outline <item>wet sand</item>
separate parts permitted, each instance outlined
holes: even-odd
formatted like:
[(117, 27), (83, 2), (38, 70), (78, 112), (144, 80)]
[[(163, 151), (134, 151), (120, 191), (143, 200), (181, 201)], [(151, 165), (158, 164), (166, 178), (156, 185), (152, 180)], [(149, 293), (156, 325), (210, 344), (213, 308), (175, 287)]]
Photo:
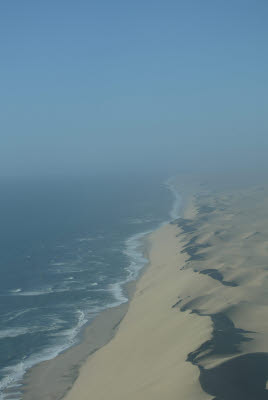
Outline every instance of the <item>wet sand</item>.
[[(86, 345), (83, 359), (74, 364), (74, 371), (69, 370), (66, 400), (106, 399), (115, 400), (129, 399), (134, 400), (166, 399), (197, 400), (209, 399), (218, 400), (268, 400), (266, 387), (268, 379), (268, 228), (268, 186), (240, 181), (233, 182), (209, 179), (177, 178), (177, 187), (180, 193), (186, 193), (188, 206), (183, 217), (158, 229), (150, 237), (149, 265), (136, 285), (136, 290), (128, 307), (107, 327), (96, 326), (95, 336), (99, 338), (102, 332), (107, 335), (104, 346), (95, 351), (94, 339), (90, 330), (88, 339), (93, 345), (90, 352)], [(27, 399), (59, 399), (60, 390), (57, 383), (49, 395), (44, 397), (36, 379), (36, 396)], [(104, 317), (105, 325), (109, 319), (110, 310)], [(74, 347), (71, 359), (77, 354)], [(31, 388), (35, 379), (31, 379)]]
[(83, 366), (73, 387), (65, 398), (66, 400), (103, 399), (117, 400), (130, 399), (178, 399), (178, 397), (188, 399), (207, 399), (211, 398), (200, 388), (198, 367), (186, 361), (188, 353), (199, 346), (211, 336), (211, 321), (209, 317), (200, 317), (190, 312), (181, 313), (177, 307), (172, 307), (178, 300), (178, 295), (184, 287), (191, 286), (193, 293), (200, 277), (190, 270), (182, 271), (179, 267), (184, 265), (186, 257), (180, 252), (182, 244), (178, 237), (180, 230), (177, 226), (168, 224), (162, 227), (151, 235), (151, 248), (149, 253), (150, 265), (138, 283), (127, 313), (120, 325), (116, 335), (109, 343), (91, 356)]
[(24, 381), (23, 400), (57, 400), (62, 398), (66, 392), (70, 389), (77, 378), (80, 368), (86, 360), (88, 356), (96, 351), (110, 340), (115, 334), (121, 320), (127, 311), (128, 305), (125, 303), (120, 306), (104, 311), (86, 328), (80, 343), (64, 352), (51, 360), (40, 363), (29, 370), (25, 377)]

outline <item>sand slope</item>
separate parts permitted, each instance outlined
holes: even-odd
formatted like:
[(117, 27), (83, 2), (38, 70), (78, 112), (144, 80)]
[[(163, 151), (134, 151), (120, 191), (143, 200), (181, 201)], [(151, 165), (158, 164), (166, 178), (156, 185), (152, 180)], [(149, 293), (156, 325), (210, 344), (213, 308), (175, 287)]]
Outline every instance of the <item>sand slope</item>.
[[(150, 266), (137, 284), (137, 289), (126, 316), (120, 325), (118, 332), (113, 340), (89, 358), (82, 368), (79, 376), (73, 387), (66, 397), (66, 400), (103, 399), (117, 400), (130, 399), (148, 400), (153, 399), (205, 399), (212, 398), (201, 390), (198, 380), (199, 374), (198, 368), (185, 361), (189, 352), (196, 348), (209, 338), (211, 333), (211, 321), (209, 317), (200, 317), (188, 312), (182, 313), (174, 304), (178, 302), (178, 297), (183, 289), (190, 285), (193, 291), (195, 286), (199, 284), (199, 277), (191, 271), (182, 271), (177, 267), (183, 265), (185, 261), (185, 255), (180, 254), (181, 246), (180, 241), (177, 236), (179, 229), (174, 225), (166, 225), (151, 235)], [(205, 277), (204, 281), (210, 279)]]
[(268, 193), (267, 187), (239, 183), (231, 184), (217, 180), (198, 182), (178, 179), (177, 186), (180, 193), (186, 193), (189, 206), (183, 217), (151, 234), (150, 265), (138, 283), (134, 297), (114, 339), (90, 357), (82, 368), (75, 384), (67, 395), (66, 400), (104, 399), (119, 400), (127, 399), (134, 400), (166, 399), (171, 400), (200, 400), (204, 399), (227, 400), (267, 400), (268, 360)]

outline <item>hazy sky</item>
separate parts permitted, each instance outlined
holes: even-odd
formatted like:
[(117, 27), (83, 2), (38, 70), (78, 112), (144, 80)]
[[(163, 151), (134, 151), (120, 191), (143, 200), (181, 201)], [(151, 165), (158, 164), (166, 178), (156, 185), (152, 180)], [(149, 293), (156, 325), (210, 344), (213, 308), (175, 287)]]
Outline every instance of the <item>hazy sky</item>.
[(217, 168), (225, 165), (266, 165), (268, 145), (268, 83), (268, 0), (262, 0), (161, 0), (121, 0), (2, 0), (0, 6), (0, 68), (1, 72), (0, 101), (0, 175), (41, 174), (75, 174), (100, 171), (166, 168), (174, 171), (185, 166)]

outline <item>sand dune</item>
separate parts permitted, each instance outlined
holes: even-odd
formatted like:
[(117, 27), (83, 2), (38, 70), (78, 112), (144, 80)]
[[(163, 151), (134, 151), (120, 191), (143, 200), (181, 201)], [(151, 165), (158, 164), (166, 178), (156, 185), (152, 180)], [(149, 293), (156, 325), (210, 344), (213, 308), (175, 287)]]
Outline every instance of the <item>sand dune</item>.
[[(213, 183), (201, 184), (193, 193), (196, 212), (193, 218), (186, 218), (176, 221), (184, 233), (183, 253), (188, 255), (184, 271), (191, 270), (200, 276), (200, 283), (196, 288), (194, 296), (188, 299), (190, 288), (186, 287), (182, 293), (181, 311), (191, 311), (197, 315), (211, 318), (213, 325), (212, 339), (204, 343), (187, 358), (200, 369), (200, 383), (203, 389), (217, 399), (227, 400), (250, 399), (268, 399), (266, 384), (268, 377), (268, 355), (267, 351), (268, 333), (268, 217), (268, 190), (262, 186), (246, 185), (222, 185)], [(209, 276), (210, 282), (203, 281), (203, 275)]]
[[(112, 340), (89, 357), (80, 370), (77, 379), (64, 400), (126, 400), (163, 400), (206, 400), (267, 400), (268, 360), (267, 346), (268, 338), (268, 191), (264, 186), (250, 185), (246, 182), (232, 184), (228, 182), (194, 179), (177, 179), (178, 191), (185, 194), (184, 211), (183, 217), (155, 231), (150, 237), (149, 259), (151, 263), (138, 282), (127, 312)], [(51, 400), (55, 398), (50, 396), (42, 398)]]
[[(199, 276), (191, 271), (180, 271), (179, 266), (185, 264), (185, 256), (180, 253), (180, 241), (176, 236), (180, 230), (174, 225), (168, 225), (155, 232), (151, 237), (150, 265), (137, 285), (137, 289), (126, 316), (122, 322), (114, 339), (88, 359), (87, 363), (82, 367), (79, 377), (65, 400), (80, 399), (91, 399), (147, 399), (207, 399), (212, 398), (201, 390), (198, 379), (199, 375), (198, 368), (186, 361), (188, 353), (210, 338), (211, 332), (211, 322), (209, 317), (200, 317), (189, 312), (181, 313), (175, 305), (178, 301), (178, 297), (185, 287), (191, 286), (193, 293), (195, 285), (199, 285)], [(205, 276), (204, 281), (209, 280)]]

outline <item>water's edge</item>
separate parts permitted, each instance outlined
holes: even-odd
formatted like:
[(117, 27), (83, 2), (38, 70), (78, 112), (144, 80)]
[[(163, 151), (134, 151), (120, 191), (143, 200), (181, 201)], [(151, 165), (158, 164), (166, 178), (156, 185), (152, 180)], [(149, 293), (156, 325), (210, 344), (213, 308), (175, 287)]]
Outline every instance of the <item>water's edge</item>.
[(78, 376), (81, 367), (90, 355), (94, 353), (110, 341), (114, 336), (127, 311), (136, 286), (136, 281), (126, 283), (125, 287), (129, 297), (129, 301), (120, 305), (103, 311), (91, 322), (83, 329), (80, 342), (59, 355), (53, 359), (39, 363), (28, 370), (24, 378), (22, 391), (23, 395), (23, 400), (44, 399), (47, 395), (51, 395), (53, 399), (62, 399), (71, 388)]
[(140, 256), (144, 259), (142, 268), (138, 269), (134, 276), (130, 276), (128, 281), (119, 283), (121, 287), (122, 297), (122, 303), (113, 307), (103, 310), (92, 320), (83, 326), (78, 337), (78, 342), (61, 353), (54, 358), (39, 363), (30, 368), (23, 377), (21, 389), (23, 400), (31, 400), (48, 398), (59, 400), (65, 397), (66, 393), (70, 390), (78, 376), (81, 367), (91, 354), (92, 354), (109, 342), (114, 336), (120, 324), (127, 312), (131, 300), (135, 291), (137, 282), (142, 276), (149, 265), (149, 260), (148, 255), (150, 247), (149, 235), (160, 227), (170, 222), (179, 217), (179, 211), (184, 208), (182, 202), (182, 198), (173, 185), (171, 177), (166, 184), (167, 188), (171, 191), (174, 196), (174, 201), (170, 213), (170, 219), (163, 222), (152, 230), (134, 235), (126, 240), (126, 244), (129, 240), (138, 240), (142, 249)]

